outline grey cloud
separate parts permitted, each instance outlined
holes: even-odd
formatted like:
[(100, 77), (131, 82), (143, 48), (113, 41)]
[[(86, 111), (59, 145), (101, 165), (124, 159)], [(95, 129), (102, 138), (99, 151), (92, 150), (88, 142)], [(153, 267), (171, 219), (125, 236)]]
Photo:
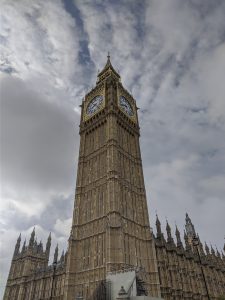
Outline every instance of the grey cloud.
[(78, 125), (79, 116), (68, 109), (64, 107), (55, 105), (44, 100), (35, 92), (29, 89), (24, 81), (10, 77), (5, 77), (1, 85), (1, 118), (2, 126), (1, 139), (2, 145), (1, 158), (2, 172), (6, 181), (13, 182), (15, 186), (19, 184), (32, 186), (36, 188), (55, 189), (63, 191), (71, 187), (74, 182), (74, 172), (75, 164), (71, 162), (71, 158), (74, 157), (78, 146), (78, 137), (75, 133), (75, 129)]
[[(48, 203), (45, 204), (45, 208), (40, 214), (31, 216), (27, 215), (27, 214), (15, 209), (11, 210), (11, 214), (7, 216), (7, 227), (4, 226), (4, 224), (1, 225), (2, 229), (7, 230), (12, 229), (10, 230), (22, 231), (27, 230), (31, 228), (36, 224), (40, 225), (46, 232), (54, 232), (55, 228), (54, 227), (57, 221), (57, 219), (64, 220), (71, 218), (73, 206), (74, 198), (74, 194), (71, 194), (66, 197), (62, 195), (55, 194), (50, 198)], [(61, 235), (56, 234), (58, 239)], [(43, 199), (39, 199), (40, 202)], [(68, 238), (68, 236), (65, 237)]]

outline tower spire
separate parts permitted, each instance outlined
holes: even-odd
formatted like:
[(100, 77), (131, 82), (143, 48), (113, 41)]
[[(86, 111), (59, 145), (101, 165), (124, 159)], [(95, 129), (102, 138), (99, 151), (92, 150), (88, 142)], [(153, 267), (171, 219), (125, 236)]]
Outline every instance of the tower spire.
[(107, 61), (103, 69), (98, 75), (97, 78), (98, 76), (97, 83), (98, 83), (106, 78), (107, 78), (111, 75), (118, 80), (120, 80), (120, 75), (118, 73), (113, 67), (111, 63), (110, 57), (110, 53), (108, 51), (107, 60)]

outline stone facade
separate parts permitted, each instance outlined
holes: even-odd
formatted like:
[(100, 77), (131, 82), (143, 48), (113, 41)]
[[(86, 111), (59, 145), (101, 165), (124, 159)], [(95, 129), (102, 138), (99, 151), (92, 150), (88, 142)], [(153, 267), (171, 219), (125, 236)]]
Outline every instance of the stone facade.
[(21, 236), (19, 236), (16, 244), (10, 269), (7, 283), (3, 300), (4, 299), (12, 300), (46, 299), (62, 299), (65, 276), (65, 268), (67, 255), (62, 254), (59, 260), (58, 258), (58, 247), (56, 247), (54, 255), (54, 260), (52, 265), (48, 265), (51, 242), (51, 236), (50, 234), (46, 244), (45, 251), (41, 241), (39, 244), (35, 238), (35, 230), (32, 231), (28, 246), (25, 241), (20, 251)]
[(138, 276), (139, 283), (143, 283), (143, 296), (161, 297), (165, 299), (216, 299), (225, 294), (225, 259), (223, 255), (207, 247), (205, 253), (188, 215), (186, 220), (185, 247), (183, 246), (178, 229), (176, 229), (177, 244), (174, 242), (169, 224), (167, 224), (167, 240), (165, 240), (158, 217), (156, 222), (157, 232), (155, 237), (150, 228), (139, 141), (140, 135), (136, 102), (132, 96), (122, 85), (119, 74), (115, 71), (108, 56), (107, 64), (98, 75), (96, 86), (84, 98), (81, 105), (80, 144), (75, 200), (72, 227), (68, 245), (68, 252), (58, 260), (58, 247), (55, 251), (53, 265), (48, 265), (51, 237), (47, 240), (45, 251), (41, 242), (37, 244), (33, 230), (28, 246), (24, 245), (20, 251), (21, 236), (17, 240), (3, 300), (62, 299), (66, 300), (79, 299), (106, 299), (106, 276), (112, 272), (125, 272), (130, 268), (137, 268), (141, 271)]
[[(195, 232), (194, 227), (190, 219), (186, 214), (186, 229), (184, 233), (185, 247), (181, 240), (180, 233), (177, 227), (175, 232), (176, 238), (176, 243), (175, 243), (171, 233), (171, 229), (168, 223), (166, 227), (167, 235), (167, 239), (165, 239), (163, 234), (161, 231), (161, 225), (158, 216), (156, 220), (157, 233), (155, 239), (155, 244), (157, 256), (158, 269), (160, 281), (161, 294), (163, 299), (179, 300), (180, 299), (225, 299), (225, 258), (224, 254), (221, 255), (217, 249), (216, 254), (212, 246), (210, 251), (206, 243), (205, 246), (205, 251), (199, 238)], [(190, 226), (191, 225), (192, 229), (190, 232)]]

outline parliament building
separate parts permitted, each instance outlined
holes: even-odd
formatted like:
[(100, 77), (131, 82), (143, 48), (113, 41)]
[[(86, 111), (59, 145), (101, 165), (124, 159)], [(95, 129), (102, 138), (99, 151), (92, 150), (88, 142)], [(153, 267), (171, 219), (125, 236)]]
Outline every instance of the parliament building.
[(113, 67), (108, 56), (106, 65), (98, 75), (96, 85), (91, 91), (87, 93), (81, 104), (80, 141), (75, 199), (71, 230), (69, 238), (67, 252), (59, 254), (56, 246), (53, 262), (49, 264), (49, 256), (51, 245), (51, 234), (44, 247), (36, 238), (34, 229), (28, 243), (21, 244), (21, 235), (17, 240), (12, 260), (3, 300), (39, 300), (43, 299), (60, 300), (90, 300), (143, 299), (188, 300), (225, 299), (225, 254), (203, 244), (196, 232), (190, 218), (186, 213), (184, 240), (177, 227), (174, 238), (169, 223), (166, 224), (166, 235), (162, 232), (160, 219), (156, 215), (156, 230), (154, 234), (150, 226), (139, 141), (140, 133), (136, 102), (132, 95), (123, 87), (120, 76)]

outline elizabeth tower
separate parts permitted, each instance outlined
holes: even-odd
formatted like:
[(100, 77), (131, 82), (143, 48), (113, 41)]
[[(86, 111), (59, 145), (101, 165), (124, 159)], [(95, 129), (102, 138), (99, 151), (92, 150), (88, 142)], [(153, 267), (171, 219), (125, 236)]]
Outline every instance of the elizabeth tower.
[(140, 134), (138, 121), (136, 101), (122, 85), (120, 80), (120, 76), (113, 67), (109, 57), (104, 68), (98, 75), (96, 86), (85, 97), (81, 106), (80, 141), (75, 201), (72, 226), (69, 242), (64, 297), (69, 300), (73, 299), (80, 294), (86, 299), (104, 299), (104, 288), (107, 273), (134, 268), (141, 270), (140, 275), (145, 284), (146, 290), (149, 296), (160, 296), (160, 291), (153, 235), (150, 228), (141, 157), (139, 139)]

